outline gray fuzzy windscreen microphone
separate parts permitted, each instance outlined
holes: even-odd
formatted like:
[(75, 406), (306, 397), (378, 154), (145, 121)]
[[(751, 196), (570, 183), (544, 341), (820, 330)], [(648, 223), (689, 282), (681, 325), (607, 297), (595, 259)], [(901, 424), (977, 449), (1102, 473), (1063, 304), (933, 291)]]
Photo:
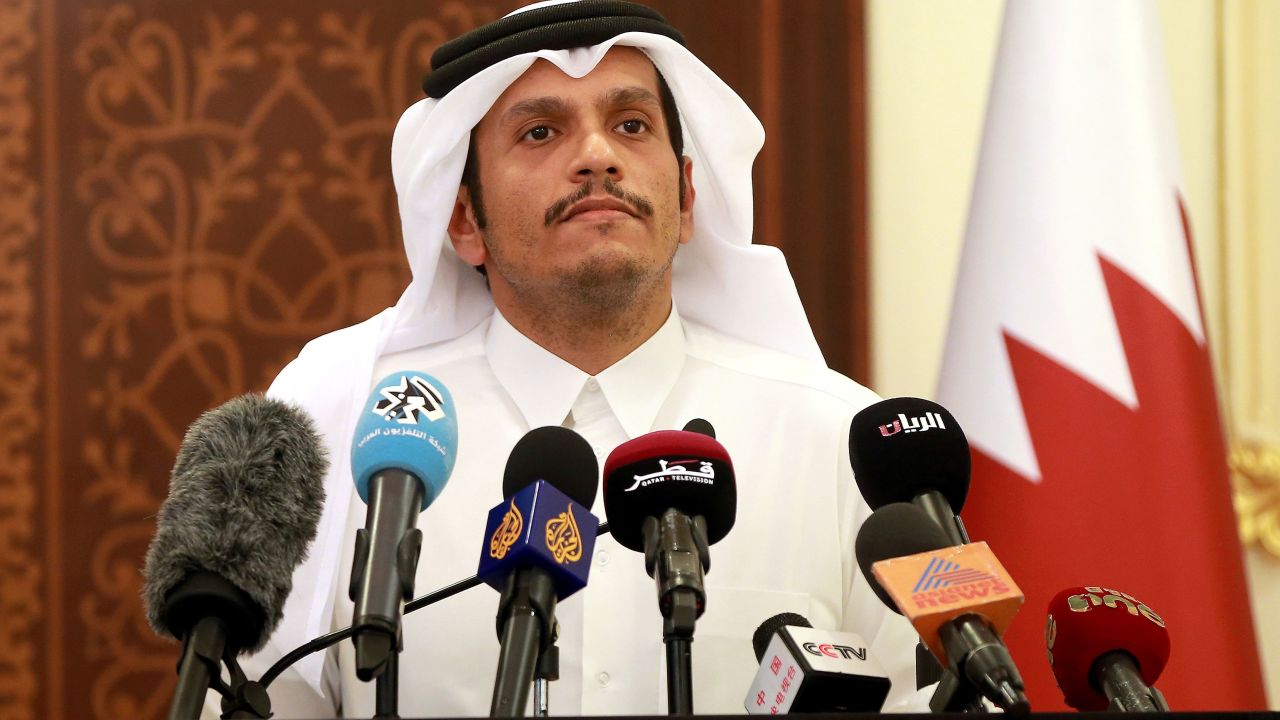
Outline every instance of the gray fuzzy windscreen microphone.
[(260, 650), (280, 621), (295, 569), (303, 560), (315, 536), (324, 500), (324, 477), (328, 467), (328, 455), (310, 417), (303, 410), (274, 399), (250, 394), (237, 397), (199, 417), (189, 428), (180, 447), (171, 476), (169, 494), (159, 510), (156, 533), (146, 553), (142, 594), (149, 624), (159, 635), (182, 639), (202, 617), (217, 616), (227, 625), (228, 650)]

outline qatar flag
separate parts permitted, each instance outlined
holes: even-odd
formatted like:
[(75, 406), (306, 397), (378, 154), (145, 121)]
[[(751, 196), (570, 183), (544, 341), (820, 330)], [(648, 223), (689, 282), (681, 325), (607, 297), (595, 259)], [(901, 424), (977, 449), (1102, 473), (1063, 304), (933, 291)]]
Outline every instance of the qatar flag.
[(1005, 15), (940, 382), (939, 401), (952, 411), (970, 439), (974, 461), (972, 487), (963, 515), (973, 539), (987, 541), (1026, 594), (1026, 603), (1006, 636), (1036, 711), (1065, 708), (1045, 655), (1046, 606), (1057, 591), (1070, 586), (1102, 586), (1130, 593), (1165, 618), (1173, 654), (1157, 684), (1174, 710), (1263, 709), (1265, 702), (1225, 459), (1224, 442), (1193, 261), (1156, 11), (1152, 2), (1101, 0), (1009, 0)]

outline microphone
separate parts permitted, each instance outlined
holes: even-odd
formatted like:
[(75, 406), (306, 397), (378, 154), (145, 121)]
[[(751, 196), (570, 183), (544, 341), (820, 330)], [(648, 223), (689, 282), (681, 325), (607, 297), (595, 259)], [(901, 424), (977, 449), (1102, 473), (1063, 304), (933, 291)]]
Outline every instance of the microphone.
[(873, 510), (890, 503), (909, 502), (921, 508), (944, 530), (950, 545), (962, 545), (970, 542), (959, 516), (969, 489), (971, 461), (967, 439), (953, 415), (939, 404), (921, 398), (899, 397), (884, 400), (866, 407), (855, 415), (851, 423), (849, 441), (851, 463), (860, 492)]
[[(549, 426), (532, 429), (515, 444), (504, 471), (503, 494), (508, 498), (490, 511), (477, 576), (502, 594), (496, 620), (501, 647), (490, 711), (491, 717), (520, 717), (524, 714), (530, 687), (542, 656), (552, 650), (558, 631), (555, 616), (556, 603), (586, 586), (599, 521), (590, 512), (597, 490), (598, 465), (592, 448), (578, 433), (563, 427)], [(555, 679), (556, 671), (551, 671), (546, 679)]]
[(374, 387), (357, 422), (351, 452), (352, 474), (359, 496), (368, 505), (365, 527), (357, 531), (349, 594), (354, 603), (353, 622), (357, 678), (366, 682), (384, 674), (402, 646), (401, 623), (404, 603), (411, 598), (423, 534), (416, 527), (418, 515), (436, 499), (446, 484), (455, 463), (458, 438), (456, 411), (450, 394), (438, 380), (421, 372), (400, 372), (387, 376)]
[(1117, 590), (1090, 586), (1063, 589), (1050, 601), (1046, 641), (1051, 666), (1066, 703), (1079, 710), (1114, 710), (1124, 712), (1167, 712), (1170, 708), (1154, 685), (1169, 659), (1170, 641), (1164, 620), (1147, 606), (1132, 596)]
[[(866, 407), (853, 418), (850, 428), (849, 444), (851, 464), (861, 493), (873, 510), (892, 502), (910, 502), (925, 511), (943, 530), (950, 545), (965, 545), (970, 540), (959, 514), (966, 499), (969, 486), (971, 463), (968, 443), (959, 425), (948, 411), (936, 403), (919, 398), (901, 397), (888, 399)], [(955, 677), (947, 675), (923, 644), (916, 647), (916, 686), (923, 687), (941, 681), (935, 698), (945, 699), (944, 706), (951, 711), (973, 708), (978, 698), (958, 685)]]
[(870, 585), (887, 605), (909, 619), (933, 655), (957, 677), (966, 680), (990, 702), (1010, 713), (1029, 713), (1030, 706), (1024, 691), (1025, 685), (1001, 637), (1023, 600), (1023, 595), (984, 542), (950, 547), (945, 533), (924, 511), (909, 503), (889, 503), (874, 511), (860, 530), (854, 546), (858, 562)]
[[(238, 705), (262, 717), (270, 716), (270, 701), (259, 685), (245, 684), (234, 659), (240, 652), (261, 650), (283, 616), (283, 605), (291, 591), (293, 570), (302, 562), (315, 535), (324, 501), (323, 481), (329, 462), (309, 415), (294, 406), (257, 395), (243, 395), (205, 413), (190, 426), (177, 453), (168, 495), (157, 514), (157, 529), (146, 553), (142, 594), (149, 624), (157, 634), (183, 642), (178, 684), (169, 718), (197, 718), (212, 680), (224, 695), (224, 710)], [(232, 679), (239, 686), (228, 691), (221, 681), (220, 663), (224, 658), (232, 668)]]
[(815, 630), (807, 619), (796, 613), (782, 613), (762, 622), (753, 636), (753, 646), (760, 667), (743, 703), (748, 714), (771, 714), (829, 712), (879, 712), (890, 689), (890, 681), (884, 669), (869, 653), (867, 645), (860, 636), (850, 633)]
[(714, 439), (716, 435), (714, 428), (710, 422), (702, 418), (693, 418), (685, 424), (683, 430), (686, 432), (692, 432), (704, 435)]
[(732, 464), (723, 445), (705, 433), (681, 430), (652, 432), (623, 443), (611, 452), (604, 467), (604, 508), (613, 536), (621, 546), (644, 553), (646, 572), (655, 579), (667, 654), (669, 710), (674, 713), (692, 714), (691, 663), (690, 645), (696, 621), (705, 609), (704, 573), (710, 568), (709, 546), (721, 540), (733, 526), (736, 509), (736, 491)]

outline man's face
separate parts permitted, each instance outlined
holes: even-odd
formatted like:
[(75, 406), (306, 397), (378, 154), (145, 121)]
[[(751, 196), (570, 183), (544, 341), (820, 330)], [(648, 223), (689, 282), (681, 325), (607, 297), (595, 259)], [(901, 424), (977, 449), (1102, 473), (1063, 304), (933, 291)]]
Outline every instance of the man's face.
[[(675, 158), (658, 95), (657, 72), (650, 60), (637, 49), (621, 47), (610, 50), (592, 72), (580, 79), (571, 78), (549, 62), (540, 59), (501, 95), (475, 130), (474, 146), (487, 223), (479, 229), (469, 193), (463, 187), (449, 227), (455, 249), (465, 262), (486, 267), (496, 301), (537, 305), (567, 293), (595, 303), (624, 303), (643, 290), (670, 283), (670, 265), (677, 246), (691, 237), (693, 193), (689, 160)], [(685, 173), (686, 199), (681, 207), (679, 174)]]

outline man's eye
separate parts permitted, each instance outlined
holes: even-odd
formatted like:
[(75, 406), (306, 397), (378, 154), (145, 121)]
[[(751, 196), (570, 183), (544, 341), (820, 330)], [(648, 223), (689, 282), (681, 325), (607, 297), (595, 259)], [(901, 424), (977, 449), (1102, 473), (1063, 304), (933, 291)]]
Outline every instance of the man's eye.
[(648, 125), (643, 120), (635, 119), (629, 119), (619, 124), (618, 128), (625, 134), (638, 134), (648, 130)]
[(546, 126), (537, 126), (527, 131), (523, 136), (524, 139), (536, 141), (542, 141), (551, 137), (553, 130)]

